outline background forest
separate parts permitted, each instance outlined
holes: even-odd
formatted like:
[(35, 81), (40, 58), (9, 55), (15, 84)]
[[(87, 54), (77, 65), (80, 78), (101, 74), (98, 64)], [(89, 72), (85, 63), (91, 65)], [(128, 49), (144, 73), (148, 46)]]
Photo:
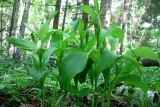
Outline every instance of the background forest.
[(160, 107), (160, 21), (160, 0), (0, 0), (0, 107), (78, 107)]

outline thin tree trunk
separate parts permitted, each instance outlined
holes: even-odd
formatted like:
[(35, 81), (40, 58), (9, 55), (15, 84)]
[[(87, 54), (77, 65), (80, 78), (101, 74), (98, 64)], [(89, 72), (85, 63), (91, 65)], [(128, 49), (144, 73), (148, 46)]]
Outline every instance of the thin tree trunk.
[[(112, 13), (111, 11), (112, 7), (112, 0), (101, 0), (101, 20), (103, 27), (109, 27), (110, 26)], [(109, 19), (107, 23), (107, 26), (105, 21), (106, 19), (106, 15), (107, 11), (109, 14)]]
[[(1, 22), (1, 27), (0, 27), (2, 30), (3, 26), (3, 5), (1, 3), (1, 20), (0, 18)], [(0, 32), (1, 33), (0, 38), (1, 47), (2, 47), (3, 35), (3, 31)]]
[(66, 16), (67, 12), (68, 2), (68, 0), (66, 0), (64, 13), (62, 26), (62, 30), (64, 31), (65, 27)]
[[(78, 14), (78, 10), (76, 7), (76, 12), (75, 16), (73, 20), (77, 20)], [(77, 7), (79, 6), (79, 2), (80, 1), (76, 0), (77, 1), (76, 4), (77, 2)]]
[[(27, 23), (28, 19), (29, 12), (30, 6), (30, 0), (26, 0), (25, 3), (25, 5), (22, 18), (21, 22), (20, 31), (20, 38), (24, 38), (25, 32), (25, 28), (24, 23)], [(16, 62), (19, 61), (22, 55), (22, 53), (21, 49), (18, 48), (15, 53), (15, 55), (16, 61), (15, 59)]]
[(54, 16), (53, 27), (54, 29), (58, 29), (59, 19), (60, 15), (61, 1), (62, 0), (57, 0), (56, 3), (55, 11), (57, 11), (57, 13), (55, 17)]
[(20, 3), (20, 0), (14, 0), (13, 8), (12, 12), (11, 25), (10, 29), (9, 36), (15, 35), (16, 33), (17, 24), (18, 20), (18, 15)]
[(25, 30), (24, 22), (25, 23), (29, 22), (28, 21), (28, 18), (30, 6), (30, 0), (29, 0), (25, 2), (25, 5), (22, 18), (20, 29), (20, 38), (24, 38)]
[[(16, 31), (18, 19), (18, 15), (20, 3), (20, 0), (14, 0), (13, 8), (12, 12), (11, 23), (9, 34), (9, 37), (14, 36), (16, 35)], [(9, 42), (8, 49), (8, 55), (10, 53), (9, 50), (11, 45)]]
[(45, 0), (41, 0), (42, 10), (42, 18), (43, 16), (42, 24), (44, 22), (45, 18)]
[(111, 24), (112, 20), (112, 0), (108, 0), (108, 5), (107, 6), (109, 13), (109, 18), (107, 26), (109, 28)]
[[(127, 34), (126, 36), (126, 32), (127, 32), (125, 28), (127, 23), (128, 18), (128, 14), (127, 5), (126, 6), (127, 2), (128, 1), (124, 0), (124, 8), (123, 6), (124, 10), (124, 11), (122, 19), (122, 28), (124, 32), (124, 38), (126, 38)], [(123, 52), (124, 43), (121, 43), (120, 48), (120, 56)], [(124, 42), (126, 42), (125, 39)]]
[(109, 0), (101, 0), (100, 8), (101, 10), (101, 15), (100, 19), (101, 17), (102, 26), (105, 26), (104, 21), (105, 23), (106, 15), (107, 10), (108, 12), (107, 7), (107, 1)]

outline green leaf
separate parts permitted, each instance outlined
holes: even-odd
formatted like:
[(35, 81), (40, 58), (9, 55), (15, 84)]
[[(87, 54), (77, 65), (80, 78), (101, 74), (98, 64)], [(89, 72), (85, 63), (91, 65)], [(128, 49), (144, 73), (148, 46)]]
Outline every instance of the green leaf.
[(79, 19), (76, 20), (71, 22), (70, 25), (71, 25), (74, 32), (76, 32), (76, 31), (78, 28)]
[(80, 84), (84, 83), (86, 80), (87, 73), (92, 69), (92, 65), (89, 61), (88, 63), (84, 70), (75, 76), (75, 78), (74, 78), (76, 86), (77, 86), (78, 82), (78, 80)]
[(44, 84), (44, 82), (49, 73), (50, 72), (43, 72), (41, 76), (39, 81), (40, 85), (40, 88), (43, 88)]
[(132, 85), (136, 86), (140, 88), (145, 92), (149, 91), (148, 90), (148, 87), (145, 83), (141, 81), (141, 78), (135, 75), (131, 74), (129, 75), (122, 75), (118, 77), (117, 77), (115, 82), (116, 84), (122, 82), (126, 82), (130, 84), (131, 85)]
[(148, 58), (154, 60), (158, 60), (158, 57), (157, 56), (150, 48), (146, 47), (138, 47), (140, 48), (132, 49), (126, 52), (126, 55), (133, 56), (133, 57), (137, 57)]
[(85, 51), (88, 51), (92, 49), (95, 45), (96, 41), (96, 37), (92, 37), (90, 41), (89, 41), (85, 47)]
[(30, 27), (25, 23), (23, 23), (25, 26), (26, 27), (32, 32), (36, 34), (37, 36), (37, 32)]
[(101, 46), (99, 47), (105, 48), (106, 46), (106, 39), (107, 31), (104, 29), (102, 29), (100, 37), (100, 42), (101, 40), (100, 44)]
[(116, 38), (118, 38), (120, 41), (122, 43), (124, 39), (124, 31), (119, 27), (114, 24), (113, 23), (109, 29), (108, 34), (113, 37)]
[[(118, 63), (126, 63), (122, 65), (125, 65), (121, 68), (123, 68), (123, 72), (128, 72), (129, 73), (133, 71), (134, 73), (135, 70), (139, 70), (140, 72), (138, 73), (141, 73), (140, 65), (139, 64), (135, 57), (128, 56), (126, 55), (122, 55), (124, 56), (120, 56), (119, 59)], [(137, 73), (137, 72), (136, 71), (136, 73)]]
[(118, 39), (111, 36), (108, 36), (108, 42), (111, 48), (111, 50), (115, 50), (117, 48), (118, 40)]
[(10, 38), (7, 38), (7, 42), (8, 41), (15, 46), (22, 49), (30, 51), (36, 51), (36, 47), (35, 43), (23, 40), (12, 37), (8, 37)]
[(97, 12), (99, 13), (99, 5), (98, 0), (94, 0), (94, 6)]
[(42, 59), (44, 55), (45, 51), (45, 49), (41, 48), (40, 47), (37, 51), (37, 55), (38, 55), (41, 67), (43, 66)]
[(108, 68), (102, 71), (102, 73), (105, 81), (105, 85), (108, 85), (110, 78), (111, 74), (110, 76), (110, 68)]
[(84, 23), (82, 19), (81, 20), (80, 18), (78, 27), (78, 31), (80, 38), (80, 45), (82, 49), (83, 47), (83, 41), (85, 37), (85, 33), (86, 33), (84, 30)]
[(61, 58), (63, 55), (64, 49), (62, 48), (58, 48), (54, 51), (54, 55), (58, 57), (59, 58)]
[(84, 97), (89, 95), (92, 91), (90, 88), (85, 88), (81, 89), (78, 93), (79, 98), (80, 97)]
[(81, 51), (75, 50), (71, 52), (67, 52), (62, 59), (61, 62), (59, 70), (60, 72), (60, 80), (62, 85), (66, 88), (67, 88), (70, 83), (71, 79), (76, 75), (84, 70), (87, 64), (87, 53)]
[(53, 33), (50, 43), (51, 41), (50, 45), (51, 43), (51, 47), (58, 47), (56, 48), (62, 47), (63, 37), (63, 32), (61, 30), (57, 30)]
[(91, 6), (83, 5), (81, 8), (82, 11), (88, 14), (94, 19), (96, 18), (96, 14), (93, 9), (94, 8), (89, 7)]
[(46, 35), (42, 41), (42, 43), (44, 43), (48, 41), (55, 31), (56, 30), (51, 29), (53, 30), (49, 30), (46, 34)]
[(100, 59), (100, 54), (102, 54), (98, 51), (100, 50), (94, 49), (93, 49), (89, 51), (88, 55), (89, 59), (91, 59), (96, 65), (98, 63)]
[(42, 62), (45, 66), (46, 63), (48, 63), (49, 58), (53, 53), (56, 49), (57, 48), (50, 47), (49, 49), (45, 50), (44, 54), (42, 58)]
[(31, 33), (31, 38), (34, 43), (36, 43), (36, 38), (34, 33)]
[(101, 51), (100, 59), (98, 63), (98, 68), (96, 68), (100, 71), (102, 71), (110, 67), (116, 60), (117, 56), (114, 52), (109, 50), (106, 48), (105, 48), (102, 50)]
[(38, 37), (41, 41), (42, 40), (45, 38), (46, 34), (48, 31), (49, 26), (51, 21), (53, 18), (57, 13), (58, 12), (53, 12), (49, 19), (41, 26), (38, 32)]
[(78, 26), (78, 31), (81, 32), (84, 30), (84, 23), (82, 19), (79, 19)]
[(91, 84), (92, 87), (94, 84), (95, 77), (95, 73), (93, 69), (95, 68), (93, 66), (88, 73), (88, 74)]
[(32, 56), (34, 67), (37, 69), (35, 70), (39, 70), (41, 67), (40, 60), (37, 54), (33, 55)]
[(155, 89), (158, 91), (160, 91), (160, 80), (158, 80), (160, 79), (156, 80)]

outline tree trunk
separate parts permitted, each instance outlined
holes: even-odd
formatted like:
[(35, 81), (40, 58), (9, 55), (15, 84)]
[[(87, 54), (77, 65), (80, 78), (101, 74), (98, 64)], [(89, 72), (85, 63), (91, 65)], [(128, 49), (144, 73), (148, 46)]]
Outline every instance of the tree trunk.
[(107, 8), (109, 12), (109, 19), (107, 25), (108, 29), (110, 27), (112, 20), (112, 0), (108, 0), (108, 3)]
[[(105, 27), (109, 27), (111, 22), (111, 15), (112, 17), (111, 12), (112, 4), (112, 0), (101, 0), (101, 8), (100, 6), (101, 10), (101, 18), (102, 26)], [(107, 11), (109, 14), (109, 19), (107, 23), (107, 26), (105, 21), (106, 19), (106, 15)]]
[(25, 23), (27, 23), (28, 19), (29, 12), (30, 6), (30, 0), (26, 1), (25, 0), (25, 5), (22, 18), (20, 29), (20, 38), (24, 38), (25, 30), (24, 22)]
[(109, 0), (101, 0), (100, 8), (101, 10), (101, 14), (100, 19), (101, 17), (102, 26), (105, 26), (104, 21), (105, 23), (107, 9), (107, 1)]
[(66, 17), (68, 4), (68, 0), (66, 0), (64, 13), (62, 26), (62, 30), (64, 30), (65, 26)]
[(17, 34), (16, 33), (17, 24), (18, 20), (18, 15), (20, 3), (20, 0), (14, 0), (13, 9), (12, 11), (11, 24), (9, 35), (10, 36)]
[[(29, 12), (30, 6), (30, 0), (26, 0), (25, 3), (25, 5), (22, 18), (21, 22), (20, 31), (20, 38), (24, 38), (25, 32), (25, 28), (24, 23), (27, 23), (28, 19)], [(18, 48), (15, 53), (14, 58), (15, 56), (15, 60), (17, 63), (20, 59), (22, 55), (22, 53), (21, 49)]]
[(1, 3), (1, 20), (0, 18), (1, 22), (1, 26), (0, 24), (1, 27), (0, 27), (2, 31), (0, 31), (0, 40), (1, 46), (2, 48), (3, 35), (3, 28), (2, 30), (3, 26), (3, 5)]
[(42, 10), (42, 18), (43, 16), (42, 24), (45, 20), (45, 0), (41, 0)]
[[(77, 20), (78, 14), (78, 9), (76, 7), (76, 13), (74, 19), (73, 17), (73, 21), (76, 20)], [(77, 1), (76, 4), (77, 2), (77, 7), (78, 7), (80, 3), (78, 2), (80, 1), (76, 0)]]
[[(127, 32), (126, 34), (127, 30), (126, 32), (126, 26), (128, 19), (128, 15), (127, 4), (127, 0), (124, 0), (124, 4), (122, 5), (124, 5), (123, 9), (124, 7), (124, 11), (122, 19), (122, 29), (124, 32), (124, 38), (126, 38), (127, 34), (126, 36)], [(120, 45), (120, 56), (123, 52), (124, 42), (127, 42), (124, 40), (123, 44), (122, 42)]]
[(58, 29), (59, 19), (60, 15), (61, 1), (62, 0), (57, 0), (56, 3), (55, 11), (57, 11), (57, 13), (55, 17), (54, 16), (53, 27), (54, 29)]
[[(9, 37), (14, 36), (16, 35), (16, 31), (18, 19), (18, 15), (20, 3), (20, 0), (14, 0), (13, 8), (12, 12), (11, 23), (9, 34)], [(8, 49), (8, 54), (10, 54), (10, 51), (9, 50), (11, 45), (9, 42)]]

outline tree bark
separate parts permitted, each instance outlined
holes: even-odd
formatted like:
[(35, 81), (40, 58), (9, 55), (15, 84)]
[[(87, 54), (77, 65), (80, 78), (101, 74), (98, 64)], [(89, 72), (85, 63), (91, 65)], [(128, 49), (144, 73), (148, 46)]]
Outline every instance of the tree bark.
[[(11, 25), (9, 33), (9, 37), (16, 35), (16, 31), (18, 19), (19, 5), (20, 7), (20, 0), (14, 0), (13, 8), (12, 13), (11, 21)], [(8, 49), (8, 55), (10, 53), (9, 50), (11, 45), (9, 42)]]
[(3, 5), (1, 3), (1, 20), (0, 18), (1, 22), (1, 26), (0, 24), (1, 28), (0, 26), (1, 30), (0, 32), (1, 36), (0, 34), (0, 40), (1, 46), (2, 48), (3, 35), (3, 28), (2, 30), (3, 26)]
[(101, 17), (102, 26), (105, 26), (104, 21), (105, 23), (107, 9), (107, 1), (109, 0), (101, 0), (100, 8), (101, 10), (101, 14), (100, 19)]
[(17, 34), (16, 33), (17, 24), (18, 20), (18, 15), (20, 3), (20, 0), (14, 0), (13, 9), (12, 11), (11, 24), (9, 35), (10, 36)]
[[(25, 5), (22, 18), (20, 28), (20, 38), (24, 38), (25, 32), (25, 28), (24, 23), (27, 23), (28, 19), (29, 12), (30, 6), (30, 0), (26, 0), (25, 3)], [(14, 58), (15, 56), (15, 60), (17, 63), (20, 59), (22, 55), (22, 53), (21, 49), (18, 48), (15, 53)]]
[(30, 6), (30, 0), (26, 1), (25, 0), (25, 5), (22, 18), (20, 29), (20, 38), (24, 38), (25, 30), (24, 22), (25, 23), (29, 22), (28, 21), (28, 18)]
[(54, 29), (58, 29), (59, 19), (60, 15), (61, 1), (62, 0), (57, 0), (56, 3), (55, 11), (57, 11), (57, 13), (55, 17), (54, 16), (53, 27)]
[[(124, 8), (123, 6), (124, 10), (122, 18), (122, 29), (124, 32), (124, 39), (127, 35), (126, 34), (126, 29), (125, 28), (127, 23), (128, 17), (127, 3), (127, 0), (124, 0), (124, 5), (123, 3)], [(124, 42), (120, 44), (120, 56), (123, 52)]]
[[(109, 27), (110, 26), (112, 13), (111, 11), (112, 5), (112, 0), (101, 0), (101, 8), (100, 6), (101, 10), (101, 15), (100, 19), (101, 17), (102, 26), (105, 27)], [(107, 26), (105, 21), (106, 19), (106, 15), (108, 11), (109, 15), (109, 19), (107, 23)]]
[(45, 20), (45, 0), (41, 0), (42, 10), (42, 18), (43, 16), (42, 24)]
[(64, 32), (66, 18), (67, 10), (68, 4), (68, 0), (66, 0), (64, 13), (62, 26), (62, 29)]

